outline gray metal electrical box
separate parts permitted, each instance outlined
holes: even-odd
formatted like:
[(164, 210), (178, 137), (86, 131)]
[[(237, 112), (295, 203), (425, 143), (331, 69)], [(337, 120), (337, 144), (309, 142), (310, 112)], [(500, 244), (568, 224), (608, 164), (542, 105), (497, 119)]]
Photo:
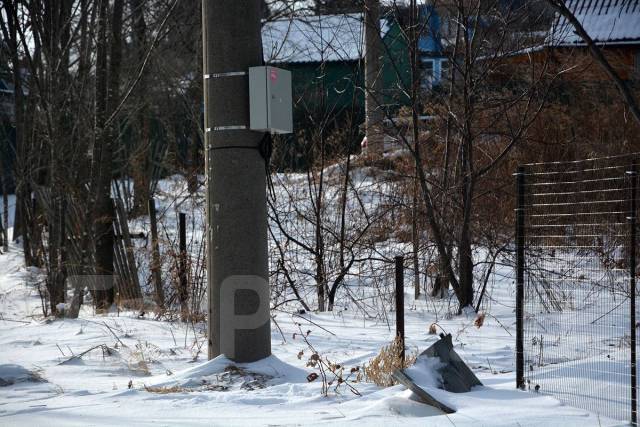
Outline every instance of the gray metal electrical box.
[(249, 67), (250, 116), (250, 129), (252, 130), (283, 134), (293, 132), (292, 105), (291, 72), (270, 66)]

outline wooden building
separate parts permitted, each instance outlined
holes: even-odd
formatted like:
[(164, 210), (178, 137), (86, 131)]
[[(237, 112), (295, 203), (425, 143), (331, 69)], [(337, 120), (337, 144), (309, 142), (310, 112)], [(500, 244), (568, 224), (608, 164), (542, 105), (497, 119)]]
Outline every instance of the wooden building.
[[(589, 35), (602, 50), (607, 59), (624, 80), (635, 82), (640, 81), (640, 0), (567, 0), (566, 5), (574, 14)], [(540, 62), (547, 61), (558, 66), (554, 69), (562, 72), (561, 78), (572, 81), (595, 82), (609, 80), (609, 78), (591, 56), (587, 46), (568, 20), (557, 14), (544, 42), (537, 47), (510, 55), (510, 63), (523, 63), (533, 61)]]

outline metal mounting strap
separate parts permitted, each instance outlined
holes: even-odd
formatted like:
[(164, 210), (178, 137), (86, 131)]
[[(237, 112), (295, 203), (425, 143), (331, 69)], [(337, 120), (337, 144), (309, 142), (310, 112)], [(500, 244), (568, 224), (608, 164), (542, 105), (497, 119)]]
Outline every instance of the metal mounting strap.
[(219, 146), (213, 147), (215, 146), (209, 146), (206, 150), (213, 151), (217, 150), (236, 149), (243, 149), (260, 150), (260, 146), (252, 146), (232, 145), (229, 145), (225, 146)]
[(238, 71), (236, 72), (215, 73), (213, 74), (204, 74), (204, 78), (207, 79), (218, 78), (225, 77), (244, 76), (248, 74), (246, 71)]
[(232, 125), (228, 126), (218, 126), (211, 128), (206, 128), (206, 132), (219, 131), (240, 130), (246, 130), (248, 126), (242, 125)]

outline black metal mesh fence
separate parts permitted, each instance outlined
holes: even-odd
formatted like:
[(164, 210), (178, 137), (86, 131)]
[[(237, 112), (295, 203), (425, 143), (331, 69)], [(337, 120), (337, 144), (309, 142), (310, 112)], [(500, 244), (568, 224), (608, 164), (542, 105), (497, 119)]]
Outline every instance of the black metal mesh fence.
[(519, 303), (520, 327), (518, 338), (521, 351), (518, 355), (520, 385), (530, 390), (552, 395), (570, 405), (586, 409), (605, 417), (635, 422), (635, 371), (635, 290), (635, 276), (630, 273), (635, 270), (635, 206), (637, 175), (634, 165), (639, 156), (634, 155), (572, 162), (558, 162), (527, 165), (519, 169), (520, 257)]

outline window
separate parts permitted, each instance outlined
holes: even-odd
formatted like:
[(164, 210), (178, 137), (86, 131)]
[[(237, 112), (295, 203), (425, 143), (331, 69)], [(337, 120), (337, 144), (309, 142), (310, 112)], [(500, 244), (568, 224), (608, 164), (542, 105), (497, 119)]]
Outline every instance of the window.
[(435, 69), (434, 65), (435, 65), (433, 60), (428, 59), (423, 61), (423, 86), (429, 87), (433, 84), (435, 75)]
[(430, 60), (428, 60), (424, 62), (425, 77), (432, 79), (434, 76), (434, 61)]

